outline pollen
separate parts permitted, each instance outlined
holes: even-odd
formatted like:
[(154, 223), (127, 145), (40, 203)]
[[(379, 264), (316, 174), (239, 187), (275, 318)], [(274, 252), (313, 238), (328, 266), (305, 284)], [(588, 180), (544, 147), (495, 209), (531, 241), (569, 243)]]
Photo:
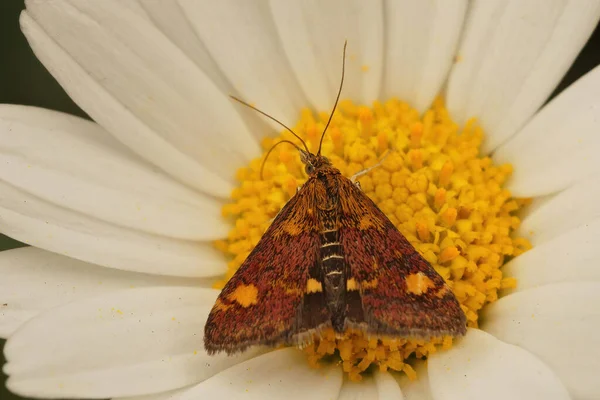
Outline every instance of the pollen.
[[(525, 199), (514, 199), (502, 186), (512, 172), (511, 165), (494, 165), (489, 157), (480, 155), (479, 150), (484, 134), (476, 120), (469, 120), (462, 128), (453, 122), (442, 99), (438, 98), (429, 110), (421, 114), (407, 103), (396, 99), (375, 103), (370, 107), (357, 105), (349, 101), (341, 101), (323, 141), (322, 152), (346, 178), (374, 165), (383, 158), (383, 164), (358, 178), (362, 191), (373, 200), (389, 219), (444, 279), (448, 285), (435, 295), (442, 296), (449, 289), (454, 293), (467, 317), (469, 327), (477, 327), (480, 309), (486, 304), (497, 300), (502, 290), (515, 287), (518, 283), (514, 278), (504, 275), (502, 265), (508, 260), (528, 250), (531, 246), (527, 240), (513, 235), (520, 223), (518, 213), (529, 201)], [(279, 211), (305, 181), (304, 167), (295, 153), (283, 145), (275, 148), (265, 164), (262, 181), (259, 172), (264, 157), (255, 159), (237, 172), (238, 187), (233, 190), (230, 202), (223, 207), (222, 215), (232, 221), (232, 228), (227, 238), (214, 244), (229, 258), (229, 269), (219, 288), (230, 278), (252, 250)], [(337, 357), (350, 379), (360, 380), (363, 373), (374, 369), (400, 371), (415, 380), (416, 374), (411, 365), (413, 359), (422, 359), (437, 351), (444, 351), (452, 346), (452, 337), (441, 337), (428, 340), (409, 338), (371, 337), (357, 330), (347, 331), (342, 337), (327, 329), (314, 336), (312, 343), (303, 347), (310, 364), (317, 365), (324, 359)], [(316, 152), (328, 115), (304, 110), (293, 129), (304, 139), (312, 152)], [(404, 278), (408, 289), (415, 293), (426, 293), (430, 288), (427, 277), (414, 274)], [(255, 303), (258, 292), (248, 287), (235, 289), (235, 299), (240, 305)], [(263, 139), (262, 145), (265, 152), (275, 143), (283, 139), (298, 142), (289, 132), (283, 132), (277, 137)], [(352, 290), (377, 285), (377, 281), (357, 281), (348, 276), (347, 289)]]

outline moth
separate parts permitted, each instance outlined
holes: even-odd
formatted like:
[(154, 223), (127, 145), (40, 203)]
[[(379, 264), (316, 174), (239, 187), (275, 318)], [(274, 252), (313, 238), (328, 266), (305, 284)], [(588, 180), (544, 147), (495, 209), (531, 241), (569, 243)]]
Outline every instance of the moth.
[(209, 315), (205, 326), (204, 345), (209, 354), (223, 351), (229, 354), (243, 351), (252, 345), (303, 345), (309, 343), (314, 335), (330, 328), (339, 336), (349, 329), (360, 330), (368, 336), (427, 338), (446, 335), (457, 336), (466, 334), (466, 318), (457, 300), (444, 280), (397, 229), (371, 199), (362, 192), (358, 184), (343, 176), (321, 152), (322, 141), (339, 100), (343, 84), (345, 63), (343, 63), (341, 82), (334, 107), (322, 135), (317, 154), (311, 153), (301, 138), (285, 125), (243, 101), (236, 99), (282, 125), (302, 142), (304, 150), (289, 140), (298, 150), (308, 178), (306, 182), (281, 210), (256, 246), (221, 292)]

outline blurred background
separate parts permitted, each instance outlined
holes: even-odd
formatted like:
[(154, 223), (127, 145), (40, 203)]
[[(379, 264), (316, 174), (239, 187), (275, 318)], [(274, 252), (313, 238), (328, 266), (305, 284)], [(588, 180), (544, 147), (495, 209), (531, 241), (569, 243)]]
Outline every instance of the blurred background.
[[(86, 118), (87, 116), (67, 95), (36, 58), (33, 54), (19, 28), (19, 14), (24, 8), (24, 0), (0, 0), (0, 103), (22, 104), (41, 107), (61, 111)], [(554, 92), (554, 96), (587, 72), (600, 64), (600, 29), (597, 27), (594, 33), (574, 64)], [(13, 400), (22, 398), (14, 395), (7, 391), (4, 384), (6, 377), (0, 373), (0, 400)], [(0, 251), (19, 247), (24, 245), (0, 234)], [(0, 339), (0, 352), (1, 354), (5, 342)], [(0, 365), (4, 364), (4, 358), (0, 355)]]

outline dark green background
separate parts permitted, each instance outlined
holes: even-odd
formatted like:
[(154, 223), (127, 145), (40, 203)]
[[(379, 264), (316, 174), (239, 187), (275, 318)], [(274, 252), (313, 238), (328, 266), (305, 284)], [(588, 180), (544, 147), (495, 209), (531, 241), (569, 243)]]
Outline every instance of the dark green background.
[[(25, 39), (20, 31), (18, 20), (20, 12), (24, 8), (23, 0), (0, 0), (0, 103), (7, 103), (31, 105), (67, 112), (76, 115), (87, 117), (85, 113), (75, 105), (51, 76), (37, 60), (29, 48)], [(594, 34), (555, 92), (559, 92), (579, 77), (600, 63), (600, 29), (597, 28)], [(0, 400), (12, 400), (21, 398), (8, 392), (4, 386), (5, 377), (0, 374)], [(21, 246), (23, 245), (0, 234), (0, 251)], [(0, 348), (4, 346), (4, 341), (0, 341)], [(0, 358), (0, 366), (5, 361)]]

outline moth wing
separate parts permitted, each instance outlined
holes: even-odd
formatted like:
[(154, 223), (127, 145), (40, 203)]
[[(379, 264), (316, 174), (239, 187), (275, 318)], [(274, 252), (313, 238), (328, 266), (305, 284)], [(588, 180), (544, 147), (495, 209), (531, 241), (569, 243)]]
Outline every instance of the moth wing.
[(223, 289), (209, 315), (205, 328), (204, 344), (209, 353), (224, 351), (231, 354), (256, 344), (273, 345), (282, 343), (295, 344), (310, 337), (309, 332), (330, 320), (322, 292), (306, 294), (308, 280), (312, 277), (320, 282), (319, 253), (321, 239), (318, 224), (315, 197), (319, 182), (310, 179), (283, 208), (252, 251)]
[(426, 338), (445, 335), (463, 335), (466, 331), (466, 318), (451, 290), (443, 279), (396, 228), (375, 203), (348, 179), (341, 176), (339, 186), (340, 207), (339, 226), (340, 243), (343, 247), (348, 270), (347, 320), (348, 325), (374, 334)]

